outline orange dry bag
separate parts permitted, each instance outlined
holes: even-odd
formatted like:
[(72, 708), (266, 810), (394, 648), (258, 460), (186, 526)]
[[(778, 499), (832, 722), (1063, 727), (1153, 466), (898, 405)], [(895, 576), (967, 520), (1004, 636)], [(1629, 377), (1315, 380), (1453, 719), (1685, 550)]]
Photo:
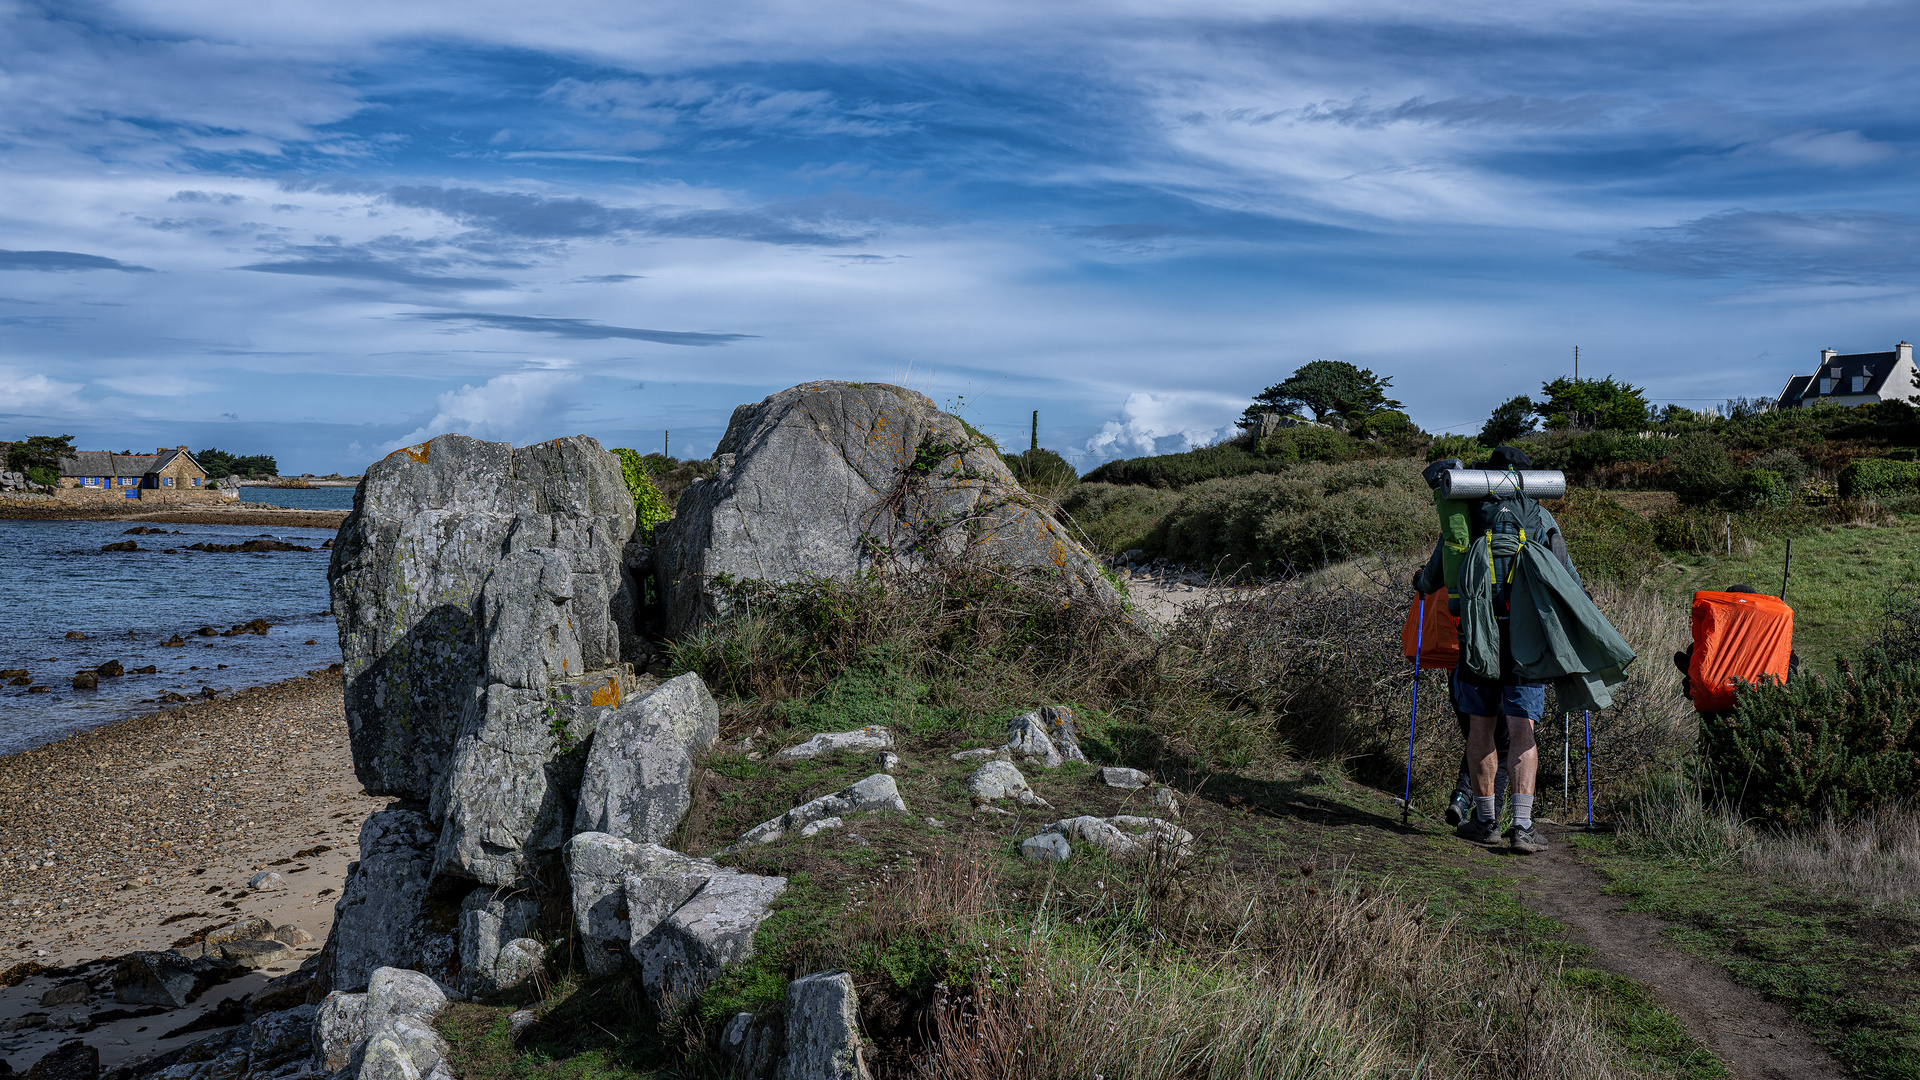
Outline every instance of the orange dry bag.
[(1764, 594), (1699, 591), (1694, 594), (1692, 621), (1694, 645), (1688, 669), (1691, 700), (1700, 713), (1728, 712), (1734, 708), (1734, 682), (1785, 681), (1792, 649), (1792, 609), (1778, 598)]
[[(1439, 589), (1423, 598), (1417, 595), (1411, 604), (1402, 631), (1403, 656), (1415, 663), (1417, 641), (1418, 655), (1417, 666), (1421, 669), (1454, 669), (1459, 661), (1458, 619), (1448, 612), (1448, 590)], [(1423, 603), (1425, 607), (1424, 630), (1420, 622)]]

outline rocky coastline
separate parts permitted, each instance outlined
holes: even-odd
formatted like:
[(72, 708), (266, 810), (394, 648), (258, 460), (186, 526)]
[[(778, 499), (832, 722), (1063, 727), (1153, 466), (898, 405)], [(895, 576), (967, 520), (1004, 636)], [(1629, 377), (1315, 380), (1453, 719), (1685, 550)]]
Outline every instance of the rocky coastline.
[(158, 510), (136, 504), (123, 509), (110, 503), (90, 504), (65, 503), (49, 498), (32, 499), (0, 498), (0, 519), (31, 520), (116, 521), (180, 524), (274, 526), (293, 528), (339, 528), (350, 511), (342, 510), (312, 510), (281, 508), (259, 503), (228, 503)]

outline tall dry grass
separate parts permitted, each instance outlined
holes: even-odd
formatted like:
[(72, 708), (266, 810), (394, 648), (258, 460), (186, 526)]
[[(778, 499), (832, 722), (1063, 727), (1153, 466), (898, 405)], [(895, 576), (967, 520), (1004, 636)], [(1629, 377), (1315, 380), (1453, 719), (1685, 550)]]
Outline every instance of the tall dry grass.
[(1473, 940), (1450, 921), (1429, 921), (1421, 906), (1328, 872), (1256, 877), (1231, 872), (1198, 876), (1162, 861), (1137, 878), (1076, 890), (1055, 881), (1024, 903), (1001, 902), (980, 871), (959, 870), (950, 859), (902, 877), (873, 903), (866, 927), (872, 942), (918, 932), (946, 942), (956, 977), (939, 987), (917, 1070), (936, 1080), (1064, 1080), (1068, 1078), (1238, 1078), (1511, 1077), (1600, 1078), (1627, 1076), (1597, 1034), (1586, 1004), (1534, 959)]
[(1758, 835), (1741, 855), (1748, 870), (1769, 875), (1789, 883), (1825, 891), (1868, 904), (1920, 904), (1920, 811), (1911, 800), (1883, 804), (1844, 822), (1828, 816), (1811, 829), (1799, 832), (1771, 832)]

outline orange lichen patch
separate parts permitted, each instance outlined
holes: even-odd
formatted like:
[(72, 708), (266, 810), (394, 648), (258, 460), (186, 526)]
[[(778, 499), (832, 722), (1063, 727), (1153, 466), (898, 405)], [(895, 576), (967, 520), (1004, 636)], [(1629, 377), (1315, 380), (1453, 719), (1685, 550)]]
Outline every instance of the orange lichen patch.
[(591, 706), (615, 706), (620, 704), (621, 698), (621, 690), (618, 678), (613, 678), (602, 686), (595, 689), (591, 695), (590, 702)]
[(430, 443), (421, 443), (411, 447), (402, 448), (391, 453), (387, 457), (405, 455), (417, 463), (424, 464), (428, 462)]

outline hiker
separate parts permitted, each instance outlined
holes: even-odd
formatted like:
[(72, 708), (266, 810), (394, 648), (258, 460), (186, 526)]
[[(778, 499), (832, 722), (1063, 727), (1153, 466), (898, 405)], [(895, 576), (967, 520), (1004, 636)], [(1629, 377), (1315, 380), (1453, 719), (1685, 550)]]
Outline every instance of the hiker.
[[(1436, 463), (1426, 471), (1442, 519), (1442, 537), (1413, 584), (1423, 595), (1446, 586), (1450, 609), (1460, 617), (1460, 661), (1452, 679), (1453, 706), (1468, 717), (1467, 763), (1474, 814), (1457, 825), (1457, 836), (1490, 844), (1499, 834), (1495, 785), (1498, 774), (1497, 718), (1506, 721), (1514, 825), (1504, 833), (1513, 851), (1527, 855), (1548, 847), (1531, 820), (1539, 758), (1533, 728), (1544, 717), (1546, 681), (1554, 681), (1562, 707), (1605, 707), (1634, 655), (1587, 597), (1556, 519), (1516, 483), (1470, 503), (1440, 497), (1441, 480), (1447, 470), (1464, 468), (1457, 460)], [(1522, 472), (1532, 463), (1523, 451), (1502, 445), (1483, 466), (1494, 472)]]
[[(1456, 707), (1455, 713), (1463, 745), (1455, 786), (1444, 814), (1447, 824), (1458, 827), (1473, 816), (1475, 807), (1472, 780), (1473, 771), (1467, 748), (1471, 743), (1471, 717)], [(1503, 714), (1495, 716), (1494, 743), (1497, 755), (1497, 767), (1493, 783), (1493, 816), (1496, 821), (1502, 814), (1511, 775), (1509, 764), (1510, 741), (1507, 717)], [(1458, 701), (1453, 685), (1458, 672), (1448, 672), (1449, 701)]]
[(1735, 681), (1754, 684), (1785, 680), (1800, 664), (1792, 646), (1792, 609), (1777, 597), (1762, 594), (1747, 584), (1734, 584), (1719, 592), (1695, 592), (1692, 613), (1692, 643), (1673, 657), (1682, 674), (1681, 691), (1704, 717), (1722, 716), (1733, 711)]

